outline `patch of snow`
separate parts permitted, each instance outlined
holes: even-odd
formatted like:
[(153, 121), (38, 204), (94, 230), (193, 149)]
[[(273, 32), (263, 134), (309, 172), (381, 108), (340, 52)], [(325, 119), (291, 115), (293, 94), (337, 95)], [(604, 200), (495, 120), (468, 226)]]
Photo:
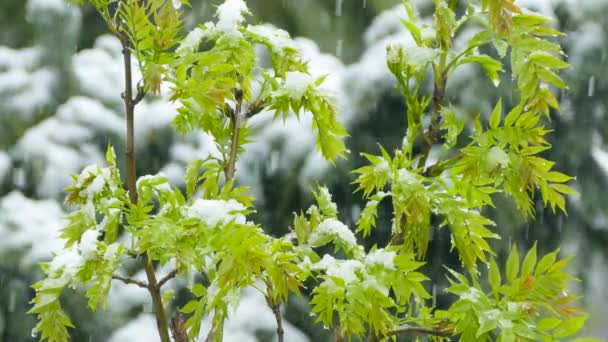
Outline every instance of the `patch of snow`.
[(0, 73), (10, 69), (31, 70), (39, 61), (41, 52), (38, 47), (33, 47), (16, 50), (5, 46), (0, 46)]
[(185, 173), (184, 166), (179, 164), (175, 162), (170, 162), (161, 168), (161, 172), (166, 175), (172, 185), (177, 186), (184, 186), (184, 177)]
[(31, 267), (41, 260), (49, 259), (53, 252), (59, 251), (63, 246), (64, 242), (59, 237), (59, 231), (63, 226), (65, 222), (63, 218), (65, 214), (59, 203), (53, 200), (33, 200), (26, 197), (20, 192), (14, 191), (0, 199), (0, 236), (0, 249), (8, 249), (23, 250), (29, 248), (22, 262), (25, 267)]
[(475, 288), (470, 288), (467, 292), (463, 293), (460, 297), (462, 299), (467, 300), (473, 303), (477, 303), (481, 298), (481, 292)]
[(327, 236), (334, 236), (349, 246), (355, 247), (357, 244), (356, 238), (353, 232), (343, 223), (336, 219), (331, 218), (323, 221), (317, 226), (311, 234), (309, 238), (310, 244), (314, 245), (318, 241)]
[(116, 331), (109, 337), (108, 342), (151, 342), (160, 341), (156, 326), (156, 321), (154, 315), (146, 313), (142, 313), (136, 318), (130, 321), (125, 325)]
[(205, 159), (209, 157), (221, 159), (221, 154), (218, 149), (214, 139), (210, 134), (200, 131), (196, 131), (187, 134), (187, 135), (178, 137), (178, 140), (171, 147), (170, 151), (171, 159), (177, 162), (185, 165), (195, 159)]
[[(72, 62), (76, 79), (80, 86), (80, 91), (85, 95), (100, 100), (106, 104), (114, 106), (122, 106), (121, 93), (124, 87), (124, 83), (123, 58), (120, 52), (117, 54), (116, 48), (117, 38), (105, 35), (97, 38), (94, 48), (80, 51), (73, 57)], [(134, 92), (137, 81), (142, 77), (136, 62), (133, 58), (132, 65), (134, 84)]]
[[(62, 189), (71, 184), (70, 174), (78, 172), (85, 164), (101, 164), (104, 159), (103, 155), (95, 140), (97, 135), (110, 133), (120, 136), (121, 128), (120, 119), (95, 101), (82, 98), (74, 98), (59, 108), (57, 116), (48, 118), (28, 130), (11, 151), (13, 158), (26, 164), (28, 170), (27, 174), (31, 177), (30, 181), (36, 184), (36, 192), (39, 196), (48, 197), (58, 197), (62, 193)], [(94, 131), (92, 125), (99, 125), (99, 131)], [(106, 123), (97, 122), (102, 120)]]
[(0, 150), (0, 184), (4, 183), (5, 179), (8, 175), (11, 169), (12, 165), (11, 159), (10, 158), (6, 152), (2, 150)]
[(238, 224), (246, 224), (246, 217), (240, 212), (246, 210), (246, 207), (237, 201), (233, 199), (227, 201), (223, 200), (213, 200), (197, 199), (186, 211), (188, 217), (194, 217), (199, 219), (206, 223), (210, 227), (215, 227), (219, 224), (226, 224), (233, 220)]
[(510, 159), (508, 155), (504, 150), (497, 146), (493, 146), (488, 152), (486, 158), (486, 164), (489, 169), (492, 170), (498, 167), (503, 168), (507, 167), (510, 162)]
[(381, 265), (388, 269), (392, 269), (395, 267), (394, 263), (394, 259), (396, 256), (396, 252), (391, 251), (387, 251), (383, 249), (377, 249), (366, 256), (365, 260), (367, 264), (374, 265)]
[(529, 10), (546, 17), (555, 19), (554, 4), (556, 0), (516, 0), (516, 5), (519, 6), (523, 9)]
[(386, 63), (386, 56), (387, 46), (396, 44), (406, 50), (415, 44), (410, 34), (398, 33), (378, 40), (367, 48), (359, 60), (355, 63), (350, 65), (346, 68), (344, 81), (345, 89), (345, 93), (349, 94), (350, 102), (349, 110), (355, 111), (354, 115), (359, 115), (364, 114), (375, 106), (381, 95), (385, 94), (393, 89), (396, 82)]
[(29, 0), (27, 3), (27, 12), (30, 13), (33, 11), (51, 11), (55, 12), (60, 13), (67, 11), (68, 7), (64, 0)]
[(40, 109), (55, 102), (51, 91), (54, 87), (57, 80), (57, 76), (56, 72), (49, 68), (41, 68), (30, 72), (23, 69), (15, 68), (4, 72), (0, 72), (0, 98), (2, 102), (0, 106), (2, 110), (0, 115), (14, 115), (16, 112), (20, 114), (20, 120), (31, 121), (34, 115), (38, 114)]
[(71, 98), (57, 110), (56, 117), (62, 121), (76, 124), (93, 129), (98, 130), (104, 133), (119, 136), (123, 136), (125, 131), (125, 126), (122, 118), (104, 106), (98, 101), (87, 97), (79, 96)]
[(274, 25), (268, 24), (262, 24), (260, 25), (249, 25), (247, 28), (248, 31), (255, 35), (259, 36), (268, 41), (269, 44), (273, 46), (273, 51), (281, 55), (285, 49), (296, 50), (296, 47), (288, 32), (284, 30), (276, 28)]
[(311, 75), (301, 72), (295, 71), (286, 73), (284, 86), (286, 91), (292, 99), (299, 100), (303, 97), (305, 93), (310, 87), (314, 85), (315, 79)]
[(239, 36), (241, 35), (238, 29), (238, 25), (244, 21), (243, 13), (250, 13), (244, 0), (226, 0), (223, 4), (219, 5), (217, 9), (217, 13), (218, 21), (216, 25), (217, 29), (229, 35), (235, 36)]
[(575, 67), (580, 68), (589, 62), (586, 59), (595, 51), (601, 51), (605, 50), (605, 46), (606, 38), (603, 26), (599, 23), (590, 21), (586, 21), (577, 26), (577, 31), (569, 32), (567, 38), (568, 42), (569, 62)]
[(356, 272), (362, 269), (363, 265), (360, 261), (356, 260), (338, 260), (327, 254), (325, 254), (321, 261), (320, 261), (313, 266), (313, 268), (324, 270), (328, 276), (334, 277), (338, 278), (343, 279), (346, 284), (358, 280)]
[(206, 28), (204, 31), (201, 27), (197, 27), (190, 31), (182, 41), (177, 49), (177, 52), (183, 55), (188, 54), (186, 53), (195, 51), (203, 38), (213, 31), (214, 26), (213, 23), (206, 23)]
[(400, 4), (382, 12), (373, 19), (369, 27), (365, 31), (363, 37), (364, 41), (367, 46), (373, 45), (373, 43), (387, 36), (398, 33), (402, 33), (406, 30), (401, 21), (401, 19), (408, 19), (407, 14), (403, 5)]
[(89, 260), (94, 257), (97, 251), (97, 244), (98, 240), (99, 232), (96, 230), (89, 229), (82, 234), (81, 239), (78, 245), (78, 248), (82, 256), (85, 260)]
[[(591, 154), (598, 166), (603, 172), (607, 177), (608, 175), (608, 151), (607, 151), (601, 147), (599, 143), (594, 143), (591, 150)], [(593, 139), (596, 141), (599, 139)]]
[(114, 58), (122, 58), (122, 46), (119, 40), (113, 35), (105, 34), (97, 37), (94, 43), (94, 48), (102, 50), (107, 53)]
[[(123, 283), (119, 281), (113, 281), (110, 288), (107, 307), (114, 312), (122, 313), (126, 313), (134, 308), (146, 304), (150, 299), (149, 294), (146, 290), (139, 287)], [(141, 271), (130, 277), (140, 281), (147, 281), (145, 273), (142, 269)]]
[[(65, 279), (69, 281), (73, 279), (83, 266), (85, 262), (85, 260), (82, 256), (77, 250), (75, 244), (71, 248), (62, 250), (57, 254), (49, 264), (49, 276), (52, 278), (56, 278)], [(59, 272), (61, 272), (61, 276), (59, 276)]]
[(145, 146), (151, 140), (156, 140), (156, 135), (161, 131), (167, 131), (172, 132), (174, 131), (171, 125), (171, 123), (177, 112), (178, 104), (162, 100), (147, 102), (141, 102), (137, 107), (134, 114), (135, 124), (135, 137), (137, 146)]

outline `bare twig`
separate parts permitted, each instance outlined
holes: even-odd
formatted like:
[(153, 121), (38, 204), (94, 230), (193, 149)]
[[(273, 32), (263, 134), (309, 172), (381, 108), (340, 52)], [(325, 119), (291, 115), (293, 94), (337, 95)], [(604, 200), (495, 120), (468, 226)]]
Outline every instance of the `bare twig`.
[(452, 335), (453, 330), (445, 328), (443, 329), (437, 328), (423, 327), (404, 324), (392, 330), (383, 337), (387, 337), (394, 336), (404, 334), (423, 334), (436, 336), (440, 336), (444, 337)]
[(250, 118), (261, 112), (264, 108), (266, 104), (265, 103), (263, 100), (259, 100), (259, 101), (254, 102), (248, 109), (245, 115), (246, 118)]
[(284, 340), (284, 331), (282, 321), (282, 317), (280, 311), (280, 303), (279, 303), (272, 306), (272, 310), (274, 314), (276, 322), (277, 322), (277, 330), (276, 328), (277, 334), (277, 341), (279, 342), (283, 342)]
[(438, 66), (434, 66), (435, 80), (432, 102), (433, 100), (433, 110), (429, 127), (425, 135), (423, 135), (423, 144), (421, 153), (421, 157), (418, 164), (418, 168), (424, 168), (432, 147), (434, 143), (437, 132), (438, 131), (441, 117), (441, 111), (444, 105), (445, 97), (445, 91), (447, 80), (446, 74), (443, 72), (444, 68), (440, 67), (445, 64), (443, 60), (446, 57), (442, 57), (442, 63)]
[(241, 110), (242, 102), (243, 98), (243, 94), (241, 89), (236, 89), (235, 94), (236, 106), (232, 120), (232, 126), (231, 147), (229, 159), (225, 172), (226, 181), (230, 181), (234, 178), (236, 169), (235, 167), (237, 158), (238, 151), (239, 135), (242, 117)]
[(175, 342), (188, 342), (187, 329), (186, 330), (184, 319), (181, 313), (177, 312), (176, 311), (172, 318), (172, 330), (173, 338)]
[(136, 171), (135, 166), (136, 162), (135, 155), (134, 128), (134, 110), (135, 104), (133, 100), (132, 87), (131, 54), (127, 41), (123, 38), (122, 42), (123, 46), (123, 51), (122, 49), (125, 75), (125, 90), (122, 96), (125, 106), (127, 126), (127, 149), (126, 153), (127, 165), (127, 184), (129, 193), (129, 197), (132, 203), (137, 203), (136, 178)]
[(390, 331), (383, 335), (379, 336), (372, 334), (371, 333), (367, 339), (367, 342), (378, 342), (388, 337), (406, 334), (420, 334), (437, 336), (444, 337), (450, 336), (453, 334), (453, 330), (446, 328), (435, 328), (415, 326), (407, 324), (404, 324)]
[(131, 284), (136, 285), (142, 288), (148, 289), (148, 284), (142, 281), (137, 280), (129, 277), (125, 277), (118, 275), (114, 274), (116, 275), (112, 275), (112, 279), (120, 280), (126, 284)]
[(176, 268), (175, 270), (173, 270), (164, 277), (158, 281), (157, 285), (156, 285), (159, 290), (167, 281), (168, 281), (176, 276), (178, 272)]
[(137, 87), (137, 93), (134, 99), (133, 100), (133, 104), (136, 105), (143, 100), (146, 94), (145, 88), (141, 81), (139, 81)]

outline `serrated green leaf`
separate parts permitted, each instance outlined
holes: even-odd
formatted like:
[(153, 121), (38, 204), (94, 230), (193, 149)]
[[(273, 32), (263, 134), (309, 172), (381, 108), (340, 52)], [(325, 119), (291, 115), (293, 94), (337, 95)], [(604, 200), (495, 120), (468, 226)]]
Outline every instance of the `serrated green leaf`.
[(517, 277), (519, 272), (519, 262), (520, 264), (518, 250), (516, 245), (513, 245), (511, 251), (507, 260), (506, 269), (506, 275), (507, 279), (509, 282), (513, 282)]
[(499, 100), (495, 106), (491, 114), (489, 123), (490, 127), (490, 128), (495, 129), (499, 126), (501, 120), (502, 114), (502, 99), (499, 99)]
[(532, 274), (536, 265), (537, 257), (536, 248), (537, 244), (535, 243), (528, 253), (526, 255), (523, 260), (522, 265), (521, 276), (524, 277), (530, 274)]
[(500, 270), (494, 259), (495, 258), (490, 258), (489, 272), (488, 279), (491, 287), (494, 292), (497, 292), (501, 285), (502, 280)]
[(572, 318), (564, 321), (553, 331), (553, 336), (557, 338), (563, 338), (571, 336), (579, 331), (583, 326), (588, 317), (588, 315)]

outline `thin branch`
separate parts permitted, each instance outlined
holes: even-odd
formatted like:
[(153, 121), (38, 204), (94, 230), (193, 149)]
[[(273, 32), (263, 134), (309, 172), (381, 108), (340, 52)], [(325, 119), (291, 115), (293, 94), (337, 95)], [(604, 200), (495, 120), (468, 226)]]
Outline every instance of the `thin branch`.
[(444, 69), (443, 73), (444, 75), (443, 76), (445, 77), (449, 71), (449, 69), (457, 63), (461, 57), (462, 57), (469, 52), (478, 47), (479, 46), (473, 45), (464, 50), (459, 53), (448, 63)]
[(125, 75), (125, 90), (122, 96), (125, 106), (127, 126), (127, 149), (126, 153), (127, 165), (127, 184), (129, 193), (129, 197), (132, 203), (137, 203), (136, 178), (136, 168), (134, 132), (134, 109), (135, 105), (133, 101), (132, 86), (131, 55), (127, 40), (123, 40), (123, 51), (122, 49)]
[(158, 281), (157, 285), (155, 286), (159, 289), (168, 281), (176, 276), (178, 272), (176, 268), (175, 270), (173, 270), (164, 277)]
[(404, 324), (388, 332), (383, 338), (399, 335), (406, 334), (423, 334), (444, 337), (450, 336), (453, 334), (453, 330), (449, 329), (445, 329), (425, 327), (416, 326)]
[(239, 135), (242, 117), (241, 110), (242, 102), (243, 98), (243, 94), (241, 89), (235, 89), (235, 98), (236, 104), (234, 114), (232, 121), (232, 126), (231, 147), (228, 165), (227, 166), (225, 172), (226, 181), (230, 181), (234, 178), (236, 169), (235, 167), (237, 158), (238, 151)]
[(172, 330), (173, 338), (175, 342), (188, 342), (187, 330), (185, 326), (185, 322), (183, 317), (180, 312), (175, 312), (172, 318)]
[(136, 105), (143, 100), (146, 94), (145, 88), (143, 84), (141, 84), (141, 81), (140, 81), (137, 86), (137, 93), (134, 99), (133, 100), (133, 104)]
[(261, 100), (253, 103), (248, 109), (245, 115), (245, 117), (249, 119), (250, 118), (261, 112), (264, 108), (266, 104), (263, 100)]
[(383, 335), (379, 336), (372, 334), (371, 333), (367, 339), (367, 342), (378, 342), (386, 338), (393, 336), (408, 334), (420, 334), (436, 336), (443, 337), (447, 337), (453, 335), (453, 330), (445, 328), (444, 329), (438, 328), (423, 327), (404, 324), (390, 331)]
[(166, 317), (165, 309), (163, 304), (162, 299), (156, 278), (155, 270), (153, 265), (147, 253), (143, 254), (144, 258), (145, 267), (146, 275), (148, 279), (148, 289), (152, 298), (154, 310), (157, 326), (162, 342), (170, 342), (168, 323)]
[(280, 342), (284, 342), (284, 331), (282, 321), (282, 317), (280, 311), (280, 303), (275, 305), (272, 308), (273, 313), (274, 313), (277, 324), (277, 330), (276, 328), (277, 334), (277, 341)]
[[(130, 199), (133, 204), (136, 204), (138, 200), (136, 188), (136, 169), (135, 148), (134, 125), (134, 111), (136, 103), (133, 97), (132, 86), (131, 53), (128, 39), (124, 36), (121, 40), (122, 46), (123, 60), (125, 76), (125, 89), (122, 96), (125, 106), (127, 126), (127, 149), (126, 153), (127, 165), (127, 185)], [(154, 266), (147, 253), (143, 253), (144, 262), (146, 275), (148, 280), (147, 287), (152, 299), (158, 331), (162, 342), (170, 342), (169, 330), (166, 315), (159, 288), (157, 288), (157, 283)]]
[(114, 274), (116, 275), (112, 275), (112, 279), (120, 280), (126, 284), (133, 284), (145, 289), (148, 289), (148, 284), (142, 281), (137, 280), (129, 277), (125, 277), (118, 275)]
[(418, 168), (424, 168), (434, 142), (436, 133), (439, 129), (441, 114), (441, 109), (443, 108), (445, 99), (445, 91), (447, 80), (447, 76), (443, 71), (442, 65), (444, 65), (444, 57), (442, 57), (442, 61), (439, 66), (433, 65), (433, 70), (435, 74), (435, 81), (432, 100), (433, 102), (433, 111), (431, 117), (431, 121), (427, 133), (423, 137), (423, 144), (421, 153), (421, 157), (418, 164)]

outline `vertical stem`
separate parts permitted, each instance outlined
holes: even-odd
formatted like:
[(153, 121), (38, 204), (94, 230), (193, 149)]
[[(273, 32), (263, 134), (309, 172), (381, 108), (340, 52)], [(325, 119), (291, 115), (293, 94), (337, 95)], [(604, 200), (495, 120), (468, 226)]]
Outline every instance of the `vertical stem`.
[(335, 312), (334, 315), (335, 319), (334, 332), (334, 342), (344, 342), (345, 340), (343, 335), (342, 335), (340, 323), (338, 315)]
[(445, 53), (441, 58), (439, 66), (433, 66), (434, 75), (434, 86), (432, 102), (433, 100), (433, 111), (431, 117), (431, 121), (428, 129), (426, 135), (423, 136), (423, 144), (421, 154), (421, 159), (419, 160), (418, 167), (423, 167), (424, 168), (435, 139), (435, 136), (439, 127), (441, 114), (441, 110), (444, 105), (445, 97), (445, 90), (447, 82), (445, 63)]
[(134, 133), (134, 109), (135, 105), (133, 100), (132, 87), (131, 54), (131, 53), (127, 45), (123, 40), (123, 56), (125, 76), (125, 90), (122, 95), (125, 105), (127, 128), (127, 149), (126, 153), (127, 169), (127, 180), (129, 196), (132, 203), (137, 203), (136, 180), (136, 168)]
[(279, 303), (274, 305), (272, 308), (277, 324), (277, 338), (278, 342), (284, 342), (284, 332), (280, 310), (280, 301)]
[(231, 145), (230, 157), (228, 165), (225, 173), (226, 181), (230, 181), (234, 178), (236, 169), (235, 167), (237, 158), (238, 148), (238, 144), (241, 121), (241, 116), (240, 111), (235, 111), (234, 118), (232, 122), (233, 128), (232, 132)]
[[(123, 56), (125, 76), (125, 90), (122, 96), (125, 104), (127, 127), (127, 149), (126, 153), (127, 165), (127, 181), (130, 201), (134, 204), (137, 204), (136, 179), (136, 164), (135, 153), (134, 130), (134, 110), (136, 102), (133, 97), (132, 86), (131, 53), (126, 38), (121, 39), (123, 47)], [(157, 286), (157, 281), (154, 267), (146, 252), (143, 256), (148, 283), (148, 290), (152, 298), (158, 331), (162, 342), (170, 342), (168, 327), (165, 311), (160, 292), (160, 290)]]
[(234, 112), (232, 118), (231, 117), (232, 125), (231, 148), (230, 152), (229, 161), (225, 173), (226, 181), (230, 181), (234, 178), (236, 169), (235, 167), (237, 158), (238, 150), (239, 136), (240, 128), (242, 121), (242, 117), (241, 110), (242, 106), (243, 94), (241, 89), (235, 89), (235, 98), (236, 104)]

